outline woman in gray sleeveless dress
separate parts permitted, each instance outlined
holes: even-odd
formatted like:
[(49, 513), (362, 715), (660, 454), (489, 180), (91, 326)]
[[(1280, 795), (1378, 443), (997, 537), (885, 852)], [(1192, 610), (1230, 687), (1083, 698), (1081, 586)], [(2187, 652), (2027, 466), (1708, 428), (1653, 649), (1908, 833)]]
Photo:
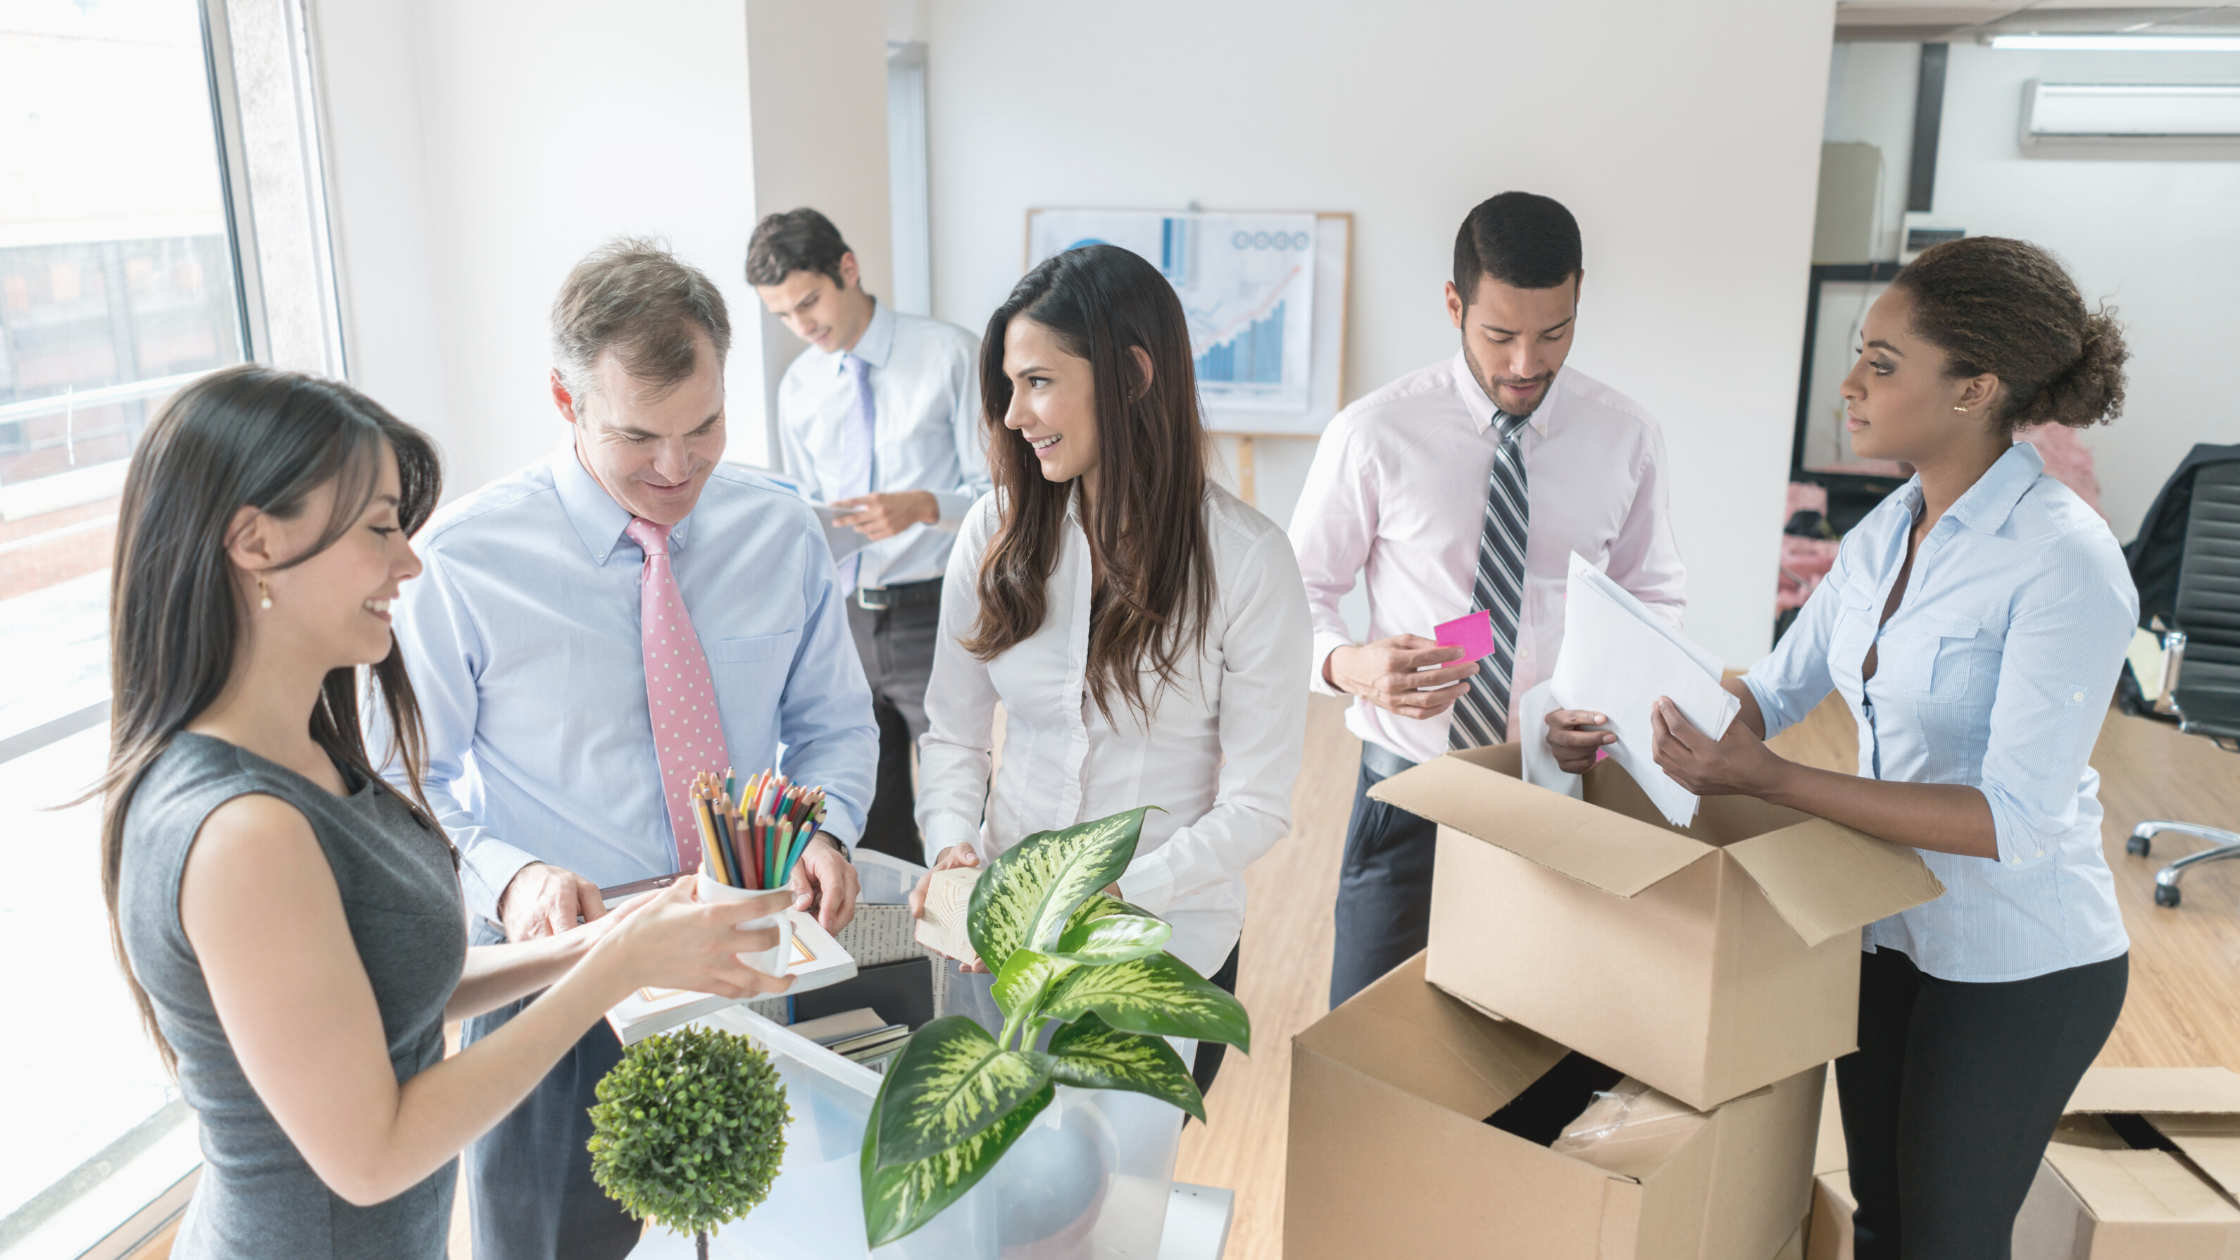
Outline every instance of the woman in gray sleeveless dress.
[[(630, 989), (646, 983), (734, 995), (780, 991), (785, 982), (742, 967), (735, 952), (774, 944), (774, 931), (738, 932), (736, 910), (695, 901), (690, 881), (558, 937), (469, 950), (454, 850), (418, 798), (419, 726), (409, 682), (388, 630), (388, 601), (420, 568), (407, 539), (437, 503), (440, 470), (428, 439), (346, 385), (250, 366), (212, 373), (177, 393), (148, 429), (130, 467), (119, 516), (112, 598), (114, 716), (103, 825), (104, 883), (116, 944), (149, 1031), (200, 1117), (205, 1167), (173, 1255), (180, 1258), (439, 1260), (444, 1254), (458, 1151), (511, 1110), (570, 1045)], [(414, 788), (402, 794), (377, 775), (360, 731), (358, 696), (378, 694), (386, 711)], [(505, 1030), (446, 1060), (442, 1025), (544, 990)]]

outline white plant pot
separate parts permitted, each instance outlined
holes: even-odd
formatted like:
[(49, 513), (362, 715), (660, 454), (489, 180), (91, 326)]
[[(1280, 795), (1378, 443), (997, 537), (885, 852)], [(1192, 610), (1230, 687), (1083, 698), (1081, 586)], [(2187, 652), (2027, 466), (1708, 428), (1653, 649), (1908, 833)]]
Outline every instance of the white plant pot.
[(1052, 1103), (982, 1181), (920, 1230), (875, 1252), (866, 1249), (860, 1185), (860, 1151), (879, 1077), (735, 1006), (710, 1018), (711, 1024), (752, 1036), (766, 1048), (785, 1083), (792, 1114), (782, 1166), (767, 1201), (713, 1237), (711, 1255), (742, 1260), (1155, 1260), (1163, 1234), (1183, 1116), (1174, 1106), (1139, 1094), (1060, 1087)]

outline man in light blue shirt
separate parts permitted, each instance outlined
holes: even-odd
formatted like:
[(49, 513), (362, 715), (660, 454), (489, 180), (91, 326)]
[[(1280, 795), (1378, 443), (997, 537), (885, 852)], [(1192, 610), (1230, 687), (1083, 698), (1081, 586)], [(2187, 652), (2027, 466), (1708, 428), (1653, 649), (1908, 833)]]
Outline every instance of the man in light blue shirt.
[[(860, 834), (878, 750), (870, 697), (846, 624), (844, 598), (819, 521), (795, 495), (725, 463), (723, 366), (730, 330), (720, 293), (704, 275), (647, 243), (622, 241), (591, 255), (572, 272), (554, 306), (554, 398), (571, 438), (548, 458), (440, 510), (417, 540), (427, 568), (396, 604), (396, 633), (423, 713), (428, 759), (425, 795), (463, 854), (462, 879), (478, 945), (558, 933), (606, 912), (598, 889), (676, 871), (680, 862), (654, 729), (640, 616), (645, 550), (632, 536), (665, 529), (673, 581), (705, 658), (724, 746), (740, 778), (771, 767), (827, 791), (829, 814), (796, 871), (797, 902), (835, 929), (851, 919), (858, 882), (847, 852)], [(640, 1230), (590, 1179), (587, 1145), (593, 1090), (621, 1050), (603, 1022), (508, 1116), (467, 1154), (476, 1260), (589, 1260), (627, 1255)], [(520, 1005), (467, 1022), (468, 1042), (496, 1032)]]
[(856, 510), (841, 520), (868, 540), (862, 550), (839, 561), (842, 586), (853, 594), (848, 618), (873, 695), (881, 743), (877, 789), (861, 842), (865, 846), (922, 864), (926, 859), (915, 823), (910, 749), (927, 729), (923, 698), (932, 667), (942, 581), (952, 543), (969, 508), (990, 489), (978, 372), (979, 338), (964, 328), (896, 311), (863, 290), (855, 256), (830, 220), (812, 208), (765, 216), (750, 240), (746, 270), (765, 306), (809, 345), (788, 367), (777, 390), (777, 425), (786, 469), (819, 500)]

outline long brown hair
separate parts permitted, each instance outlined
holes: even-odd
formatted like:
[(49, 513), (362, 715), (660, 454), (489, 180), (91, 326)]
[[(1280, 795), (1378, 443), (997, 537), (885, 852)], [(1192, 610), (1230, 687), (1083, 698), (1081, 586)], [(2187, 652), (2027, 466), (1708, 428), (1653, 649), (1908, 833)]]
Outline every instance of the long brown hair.
[[(1108, 723), (1114, 695), (1148, 718), (1142, 675), (1149, 672), (1161, 687), (1176, 681), (1185, 651), (1201, 650), (1213, 597), (1213, 565), (1205, 522), (1206, 452), (1186, 320), (1176, 292), (1152, 264), (1122, 248), (1099, 244), (1066, 251), (1043, 262), (1022, 279), (990, 319), (981, 349), (982, 395), (1001, 520), (978, 571), (979, 620), (963, 646), (985, 661), (1033, 635), (1045, 620), (1048, 582), (1060, 552), (1067, 506), (1076, 486), (1046, 481), (1028, 445), (1004, 427), (1014, 388), (1003, 367), (1005, 332), (1012, 318), (1025, 318), (1050, 330), (1072, 355), (1088, 360), (1093, 371), (1100, 491), (1080, 514), (1099, 580), (1093, 598), (1085, 681)], [(1130, 348), (1142, 348), (1153, 366), (1145, 388)]]
[[(424, 523), (440, 495), (440, 463), (430, 440), (348, 385), (247, 364), (205, 375), (175, 394), (147, 429), (129, 465), (119, 510), (111, 583), (112, 721), (108, 770), (87, 796), (103, 793), (102, 880), (114, 948), (146, 1027), (168, 1066), (176, 1067), (176, 1055), (158, 1030), (150, 1000), (133, 975), (123, 945), (118, 902), (127, 815), (144, 774), (184, 727), (218, 698), (235, 668), (250, 612), (227, 553), (231, 522), (244, 505), (290, 520), (304, 511), (314, 490), (337, 486), (332, 516), (316, 543), (276, 568), (293, 568), (328, 548), (351, 527), (375, 495), (382, 448), (394, 451), (400, 477), (400, 522), (409, 535)], [(357, 669), (331, 670), (309, 719), (311, 736), (334, 761), (380, 784), (361, 731)], [(378, 691), (394, 734), (391, 754), (406, 767), (412, 795), (405, 802), (432, 825), (419, 785), (425, 750), (420, 715), (398, 648), (367, 672), (368, 701)]]

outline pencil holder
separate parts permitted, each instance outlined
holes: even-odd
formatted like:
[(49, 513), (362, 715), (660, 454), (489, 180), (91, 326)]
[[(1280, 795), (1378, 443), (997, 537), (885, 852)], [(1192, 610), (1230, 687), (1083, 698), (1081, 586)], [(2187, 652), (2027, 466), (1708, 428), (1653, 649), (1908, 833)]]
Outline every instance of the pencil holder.
[(791, 935), (788, 912), (795, 895), (789, 890), (746, 890), (730, 887), (702, 872), (697, 875), (697, 896), (704, 902), (738, 903), (744, 911), (756, 917), (742, 918), (736, 925), (741, 930), (775, 927), (779, 930), (779, 942), (768, 950), (739, 952), (738, 956), (744, 964), (774, 977), (783, 976), (791, 959)]

